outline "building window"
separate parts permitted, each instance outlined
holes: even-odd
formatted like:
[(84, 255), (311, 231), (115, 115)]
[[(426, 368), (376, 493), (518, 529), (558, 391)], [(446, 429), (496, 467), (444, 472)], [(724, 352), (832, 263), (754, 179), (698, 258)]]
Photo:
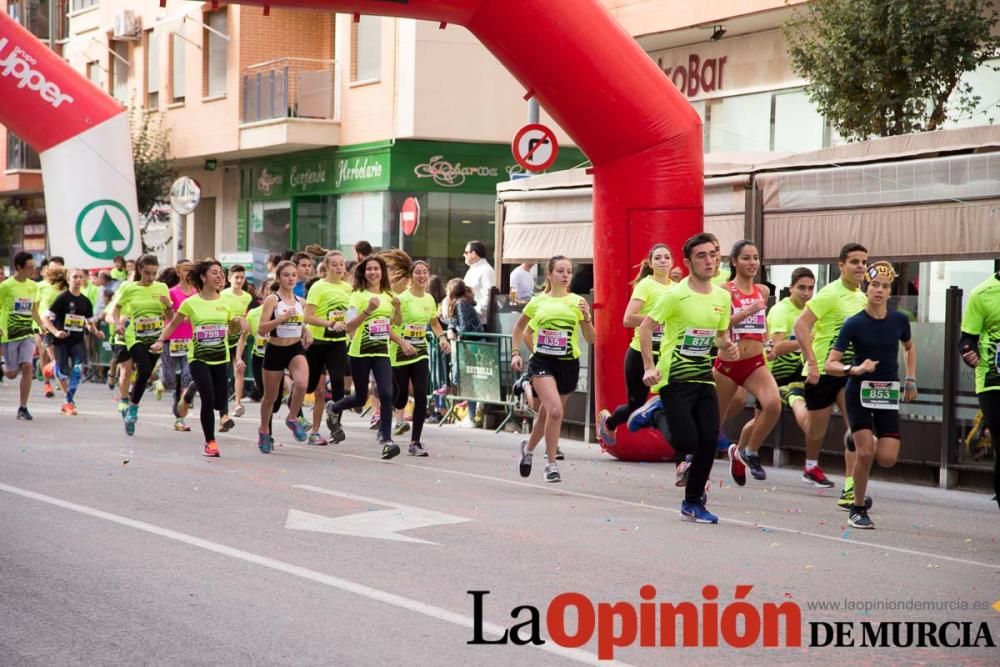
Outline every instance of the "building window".
[(49, 36), (49, 5), (51, 0), (16, 0), (8, 3), (7, 12), (15, 21), (27, 29), (35, 36), (41, 40), (47, 40)]
[(88, 79), (97, 86), (101, 88), (101, 70), (100, 63), (96, 61), (86, 63), (86, 75)]
[(130, 68), (129, 61), (129, 43), (124, 41), (113, 41), (112, 46), (113, 55), (109, 55), (111, 74), (111, 93), (114, 98), (123, 104), (128, 104), (129, 88), (129, 72)]
[(831, 142), (826, 121), (801, 89), (794, 89), (705, 100), (703, 110), (699, 109), (705, 128), (705, 152), (765, 152), (772, 151), (799, 152), (822, 149)]
[(203, 37), (204, 71), (204, 85), (203, 94), (207, 97), (225, 96), (227, 90), (228, 50), (228, 42), (217, 33), (228, 34), (228, 26), (227, 13), (222, 11), (205, 14), (205, 22), (212, 30), (205, 29)]
[(94, 6), (98, 4), (98, 0), (71, 0), (70, 9), (71, 12), (74, 12)]
[(171, 33), (170, 50), (170, 77), (169, 81), (170, 89), (170, 100), (172, 104), (177, 104), (185, 102), (185, 88), (186, 44), (184, 38), (175, 32)]
[(7, 136), (6, 169), (11, 170), (38, 170), (41, 168), (40, 163), (40, 158), (37, 152), (21, 139), (12, 133), (8, 132)]
[(364, 15), (360, 17), (359, 21), (352, 23), (352, 33), (351, 82), (377, 81), (380, 77), (381, 43), (381, 17)]
[(145, 74), (146, 82), (146, 106), (151, 109), (155, 110), (159, 108), (160, 75), (159, 50), (159, 39), (155, 31), (151, 30), (146, 32), (145, 43), (145, 60), (146, 70)]
[(826, 130), (826, 121), (802, 90), (774, 93), (774, 108), (772, 118), (771, 151), (803, 152), (824, 148), (824, 134)]

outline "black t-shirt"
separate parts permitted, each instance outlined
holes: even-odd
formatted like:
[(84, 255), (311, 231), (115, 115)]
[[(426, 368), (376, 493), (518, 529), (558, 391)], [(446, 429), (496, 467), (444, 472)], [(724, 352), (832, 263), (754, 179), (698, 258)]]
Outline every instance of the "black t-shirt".
[(82, 341), (86, 327), (86, 322), (93, 317), (93, 308), (91, 302), (83, 293), (75, 296), (67, 289), (55, 299), (49, 309), (53, 316), (52, 323), (58, 329), (67, 331), (69, 335), (63, 339), (56, 339), (56, 343), (70, 344)]
[(909, 341), (911, 337), (910, 320), (899, 311), (890, 311), (884, 319), (873, 318), (865, 309), (845, 321), (832, 348), (843, 352), (852, 347), (856, 365), (867, 359), (879, 362), (875, 372), (859, 376), (850, 376), (848, 383), (848, 390), (859, 391), (861, 381), (868, 380), (893, 381), (899, 380), (898, 365), (899, 343)]

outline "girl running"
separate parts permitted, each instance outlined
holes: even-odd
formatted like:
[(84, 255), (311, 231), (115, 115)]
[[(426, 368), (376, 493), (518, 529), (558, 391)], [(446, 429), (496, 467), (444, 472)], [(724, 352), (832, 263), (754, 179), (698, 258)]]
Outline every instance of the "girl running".
[[(354, 275), (354, 290), (350, 298), (346, 327), (348, 334), (353, 336), (349, 350), (349, 364), (354, 382), (354, 393), (338, 401), (330, 401), (325, 407), (331, 422), (339, 426), (343, 410), (364, 406), (368, 393), (367, 378), (373, 374), (380, 404), (387, 410), (392, 403), (393, 380), (389, 354), (389, 340), (399, 345), (402, 341), (392, 329), (391, 323), (401, 321), (399, 301), (391, 294), (387, 268), (384, 260), (377, 256), (370, 256), (358, 262)], [(391, 438), (392, 421), (388, 414), (379, 423), (379, 436), (383, 446), (381, 459), (392, 459), (401, 452)]]
[(86, 273), (83, 269), (74, 269), (69, 272), (69, 280), (65, 290), (59, 294), (50, 306), (43, 322), (47, 331), (51, 333), (54, 339), (53, 349), (55, 357), (55, 375), (63, 390), (65, 402), (62, 408), (62, 414), (74, 416), (78, 413), (75, 406), (75, 395), (82, 376), (83, 367), (86, 362), (86, 351), (84, 343), (84, 331), (88, 330), (99, 339), (103, 339), (104, 335), (97, 327), (93, 320), (93, 306), (88, 297), (81, 292)]
[[(175, 328), (172, 334), (166, 337), (167, 353), (162, 359), (161, 368), (165, 386), (173, 390), (173, 413), (175, 418), (174, 430), (186, 433), (192, 429), (184, 422), (193, 402), (197, 388), (192, 379), (188, 359), (188, 354), (193, 332), (190, 322), (186, 321)], [(174, 312), (178, 311), (183, 302), (196, 294), (198, 290), (190, 281), (190, 275), (193, 264), (189, 260), (181, 259), (175, 267), (179, 282), (168, 291)]]
[(413, 261), (410, 271), (410, 287), (399, 296), (400, 308), (400, 321), (394, 327), (400, 342), (393, 341), (390, 345), (390, 356), (394, 379), (394, 407), (399, 414), (402, 424), (402, 414), (409, 400), (409, 389), (412, 383), (414, 403), (411, 439), (408, 450), (409, 455), (423, 457), (429, 455), (420, 442), (427, 409), (427, 398), (429, 391), (429, 362), (427, 336), (428, 327), (433, 330), (442, 353), (449, 354), (451, 348), (436, 316), (436, 304), (433, 297), (427, 293), (427, 286), (430, 279), (429, 265), (424, 260)]
[[(174, 317), (168, 290), (165, 284), (156, 280), (159, 267), (156, 255), (145, 254), (136, 262), (137, 281), (125, 285), (120, 291), (117, 303), (112, 314), (116, 332), (124, 335), (126, 348), (136, 373), (129, 396), (129, 404), (123, 415), (125, 431), (128, 436), (134, 435), (139, 405), (159, 356), (159, 351), (153, 352), (151, 348), (162, 334), (165, 322)], [(129, 316), (127, 325), (122, 319), (123, 312)]]
[[(627, 395), (627, 403), (616, 408), (613, 413), (605, 409), (600, 412), (598, 426), (600, 438), (606, 446), (613, 447), (616, 443), (615, 429), (626, 422), (630, 414), (643, 405), (649, 393), (649, 389), (643, 382), (644, 371), (639, 340), (638, 328), (651, 310), (658, 295), (674, 285), (669, 276), (673, 265), (670, 249), (664, 244), (656, 244), (650, 250), (646, 259), (641, 263), (639, 273), (632, 282), (633, 292), (623, 317), (623, 326), (636, 330), (626, 354), (624, 364)], [(663, 330), (660, 326), (653, 334), (653, 346), (654, 364), (658, 359)]]
[(257, 335), (268, 338), (262, 366), (264, 393), (261, 404), (258, 444), (261, 453), (268, 454), (273, 450), (272, 419), (275, 400), (280, 396), (286, 369), (291, 377), (293, 385), (286, 425), (293, 433), (297, 442), (304, 442), (307, 438), (306, 430), (297, 418), (305, 396), (309, 373), (306, 351), (312, 341), (310, 333), (304, 329), (304, 302), (293, 293), (298, 279), (298, 270), (295, 264), (289, 261), (282, 261), (276, 268), (276, 286), (272, 286), (274, 292), (263, 300)]
[(566, 401), (575, 389), (579, 378), (579, 349), (578, 326), (588, 344), (594, 342), (595, 334), (590, 307), (582, 296), (568, 292), (574, 270), (571, 261), (563, 256), (554, 256), (547, 263), (545, 290), (531, 299), (514, 326), (511, 364), (514, 371), (520, 373), (524, 366), (520, 353), (523, 336), (527, 328), (532, 329), (533, 352), (528, 364), (532, 387), (542, 404), (528, 440), (522, 441), (519, 471), (522, 477), (530, 476), (533, 452), (538, 443), (545, 437), (547, 461), (544, 474), (546, 482), (561, 482), (556, 460), (556, 455)]
[(229, 329), (234, 326), (246, 327), (245, 319), (233, 316), (220, 297), (220, 293), (225, 283), (225, 272), (217, 260), (205, 260), (194, 265), (190, 271), (189, 280), (198, 289), (198, 294), (186, 299), (153, 346), (154, 351), (159, 351), (175, 330), (188, 321), (192, 327), (192, 338), (188, 350), (188, 360), (192, 377), (201, 399), (200, 419), (205, 441), (203, 455), (207, 457), (219, 457), (220, 453), (215, 438), (214, 410), (219, 412), (221, 418), (225, 418), (228, 398), (228, 381), (226, 372), (229, 359), (229, 350), (226, 341)]
[[(229, 270), (228, 277), (230, 286), (222, 291), (221, 296), (235, 317), (245, 317), (253, 296), (245, 290), (246, 282), (245, 268), (241, 265), (234, 265)], [(240, 365), (234, 363), (236, 359), (243, 359), (234, 355), (236, 346), (240, 337), (240, 333), (231, 331), (227, 340), (227, 344), (230, 349), (230, 367), (234, 380), (234, 417), (241, 417), (245, 414), (242, 401), (245, 379), (245, 363), (240, 371)]]

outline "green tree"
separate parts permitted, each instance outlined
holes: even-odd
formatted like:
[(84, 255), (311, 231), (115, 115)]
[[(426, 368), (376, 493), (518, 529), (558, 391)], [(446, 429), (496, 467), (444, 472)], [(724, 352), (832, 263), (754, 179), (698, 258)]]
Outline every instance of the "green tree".
[(13, 236), (14, 228), (18, 225), (24, 222), (27, 216), (27, 212), (19, 208), (10, 199), (0, 199), (0, 246), (8, 246)]
[(133, 102), (130, 111), (130, 124), (132, 136), (132, 147), (136, 184), (137, 202), (140, 215), (140, 233), (144, 253), (150, 251), (145, 240), (145, 232), (149, 224), (154, 218), (153, 211), (155, 207), (167, 201), (170, 186), (176, 175), (169, 159), (169, 135), (164, 122), (164, 115), (148, 109), (143, 109)]
[(845, 139), (858, 140), (939, 129), (950, 116), (961, 116), (975, 109), (981, 100), (960, 77), (1000, 54), (1000, 37), (991, 33), (999, 18), (991, 0), (815, 0), (783, 26), (794, 71), (810, 81), (805, 92)]

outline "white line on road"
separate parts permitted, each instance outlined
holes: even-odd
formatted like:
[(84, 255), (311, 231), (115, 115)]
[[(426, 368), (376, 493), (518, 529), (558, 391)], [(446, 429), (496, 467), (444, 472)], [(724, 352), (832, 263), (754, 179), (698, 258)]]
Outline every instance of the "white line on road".
[[(0, 490), (12, 494), (159, 536), (211, 552), (244, 561), (351, 593), (373, 600), (418, 613), (428, 617), (470, 629), (474, 628), (473, 618), (409, 598), (263, 556), (162, 527), (20, 488), (0, 483)], [(577, 649), (564, 648), (549, 642), (536, 648), (580, 663), (594, 665), (629, 665), (616, 661), (599, 661), (596, 655)], [(485, 622), (481, 625), (485, 632), (500, 637), (506, 632), (505, 628), (492, 623)]]

